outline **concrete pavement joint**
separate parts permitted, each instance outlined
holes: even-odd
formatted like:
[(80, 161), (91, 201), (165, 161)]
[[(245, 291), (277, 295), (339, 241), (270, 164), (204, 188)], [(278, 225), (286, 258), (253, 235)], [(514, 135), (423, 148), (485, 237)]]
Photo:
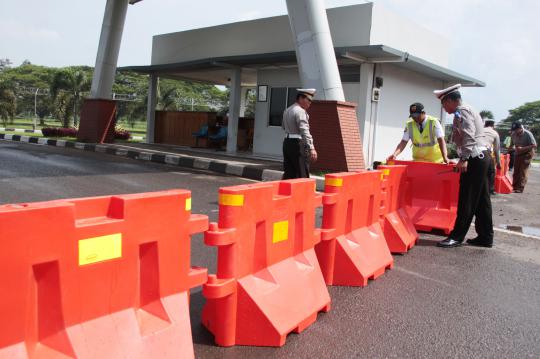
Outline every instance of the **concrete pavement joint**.
[(494, 227), (493, 230), (496, 231), (507, 234), (514, 235), (527, 238), (532, 239), (540, 240), (540, 237), (526, 234), (515, 231), (513, 231), (496, 227)]

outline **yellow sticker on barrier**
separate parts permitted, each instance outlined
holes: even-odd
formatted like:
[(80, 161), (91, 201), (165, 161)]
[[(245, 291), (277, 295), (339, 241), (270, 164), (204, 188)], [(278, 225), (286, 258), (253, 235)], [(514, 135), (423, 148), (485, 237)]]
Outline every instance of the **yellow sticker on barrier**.
[(280, 222), (275, 222), (273, 225), (273, 230), (272, 243), (276, 243), (287, 240), (288, 238), (288, 221), (278, 221)]
[(384, 178), (390, 175), (390, 169), (383, 169), (381, 175), (381, 180), (384, 180)]
[(79, 264), (80, 266), (103, 261), (122, 257), (122, 234), (120, 233), (80, 240), (78, 241), (79, 257)]
[(337, 187), (341, 187), (343, 184), (343, 179), (341, 178), (326, 178), (325, 181), (325, 185), (330, 186)]
[(220, 205), (231, 206), (243, 206), (244, 202), (244, 195), (226, 194), (220, 194), (219, 197), (219, 201), (218, 201)]
[(185, 209), (186, 211), (190, 211), (192, 207), (192, 198), (190, 197), (186, 199), (185, 205)]

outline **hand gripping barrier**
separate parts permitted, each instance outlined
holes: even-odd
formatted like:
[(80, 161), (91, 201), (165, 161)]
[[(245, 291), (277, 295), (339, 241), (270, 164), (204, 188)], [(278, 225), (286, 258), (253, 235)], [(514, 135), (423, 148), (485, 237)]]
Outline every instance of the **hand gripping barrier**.
[(496, 169), (495, 184), (495, 192), (502, 194), (508, 194), (513, 192), (513, 188), (512, 181), (508, 175), (510, 159), (510, 154), (502, 155), (501, 153), (500, 159), (501, 165), (501, 169)]
[(406, 165), (405, 207), (417, 230), (429, 232), (435, 229), (441, 229), (445, 234), (449, 234), (453, 228), (457, 214), (457, 205), (459, 193), (459, 174), (454, 171), (455, 165), (424, 162), (404, 161), (390, 161), (388, 165)]
[(189, 289), (207, 281), (207, 271), (203, 268), (190, 268), (190, 234), (207, 230), (208, 220), (206, 216), (191, 214), (191, 194), (186, 189), (151, 193), (100, 197), (0, 206), (0, 236), (3, 246), (0, 256), (0, 358), (68, 358), (188, 358), (194, 356), (189, 313)]
[(330, 299), (313, 247), (320, 239), (320, 232), (315, 227), (315, 208), (321, 205), (321, 195), (315, 193), (315, 181), (308, 179), (291, 180), (221, 188), (219, 192), (219, 223), (212, 223), (205, 236), (206, 244), (218, 247), (218, 262), (217, 275), (210, 275), (208, 283), (203, 286), (203, 294), (207, 300), (202, 313), (202, 323), (215, 337), (215, 342), (222, 346), (242, 345), (275, 346), (284, 346), (287, 334), (293, 331), (300, 332), (315, 321), (319, 311), (329, 311)]
[(316, 247), (316, 252), (326, 283), (332, 285), (366, 286), (369, 279), (375, 279), (383, 274), (385, 270), (393, 267), (393, 259), (387, 246), (379, 220), (380, 215), (381, 189), (381, 171), (365, 171), (330, 174), (325, 176), (325, 191), (323, 199), (323, 215), (321, 241)]
[(383, 201), (381, 208), (381, 223), (386, 241), (389, 248), (392, 253), (406, 253), (409, 249), (413, 247), (418, 239), (418, 234), (412, 221), (405, 210), (404, 203), (405, 174), (406, 166), (384, 166), (382, 165), (377, 168), (383, 172), (382, 189)]

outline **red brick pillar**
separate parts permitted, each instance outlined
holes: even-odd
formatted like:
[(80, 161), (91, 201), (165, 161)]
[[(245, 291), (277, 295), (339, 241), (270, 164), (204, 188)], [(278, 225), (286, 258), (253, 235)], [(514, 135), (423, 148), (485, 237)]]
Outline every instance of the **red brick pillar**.
[(81, 116), (78, 133), (77, 140), (81, 142), (98, 143), (109, 143), (114, 141), (114, 133), (117, 107), (116, 109), (116, 101), (103, 99), (85, 99), (81, 111)]
[(365, 169), (362, 146), (361, 137), (356, 114), (356, 104), (347, 102), (333, 101), (314, 101), (308, 111), (310, 118), (310, 127), (316, 149), (318, 153), (318, 160), (310, 166), (313, 169), (335, 171), (355, 171)]

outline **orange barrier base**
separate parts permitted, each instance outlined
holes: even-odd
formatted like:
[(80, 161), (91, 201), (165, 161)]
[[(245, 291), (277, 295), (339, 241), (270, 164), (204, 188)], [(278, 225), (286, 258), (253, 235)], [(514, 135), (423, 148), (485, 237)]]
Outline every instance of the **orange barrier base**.
[(366, 286), (369, 279), (373, 280), (384, 274), (385, 270), (393, 268), (393, 259), (386, 243), (382, 228), (378, 222), (370, 226), (357, 229), (345, 235), (341, 235), (329, 240), (325, 240), (326, 234), (323, 228), (322, 237), (322, 241), (315, 247), (318, 259), (322, 269), (326, 284), (331, 285), (356, 286)]
[(509, 194), (513, 192), (513, 186), (511, 181), (507, 176), (503, 175), (497, 175), (495, 179), (495, 192), (501, 194)]
[(414, 225), (407, 213), (404, 209), (398, 209), (397, 211), (386, 214), (382, 221), (384, 237), (385, 237), (388, 247), (391, 253), (405, 253), (415, 245), (419, 237)]
[(67, 328), (39, 342), (23, 342), (1, 349), (0, 358), (53, 358), (67, 357), (90, 358), (185, 358), (194, 357), (189, 314), (189, 292), (184, 292), (162, 298), (161, 302), (156, 302), (153, 309), (161, 311), (163, 319), (156, 315), (150, 307), (148, 311), (141, 309), (135, 311), (131, 308)]
[[(416, 231), (427, 232), (431, 232), (436, 229), (442, 230), (446, 236), (453, 230), (456, 217), (456, 213), (449, 210), (439, 209), (433, 208), (427, 209), (423, 207), (417, 207), (407, 206), (406, 208), (407, 214), (415, 224)], [(435, 222), (437, 226), (434, 226)]]
[[(221, 346), (245, 345), (281, 347), (285, 344), (287, 334), (292, 332), (299, 333), (315, 321), (319, 311), (327, 312), (330, 308), (330, 298), (320, 270), (314, 250), (309, 249), (294, 257), (285, 259), (254, 274), (248, 275), (238, 280), (221, 280), (211, 275), (208, 283), (203, 286), (203, 295), (208, 299), (202, 313), (202, 323), (215, 337), (215, 343)], [(225, 287), (224, 282), (230, 282)], [(230, 292), (225, 295), (224, 290)]]

